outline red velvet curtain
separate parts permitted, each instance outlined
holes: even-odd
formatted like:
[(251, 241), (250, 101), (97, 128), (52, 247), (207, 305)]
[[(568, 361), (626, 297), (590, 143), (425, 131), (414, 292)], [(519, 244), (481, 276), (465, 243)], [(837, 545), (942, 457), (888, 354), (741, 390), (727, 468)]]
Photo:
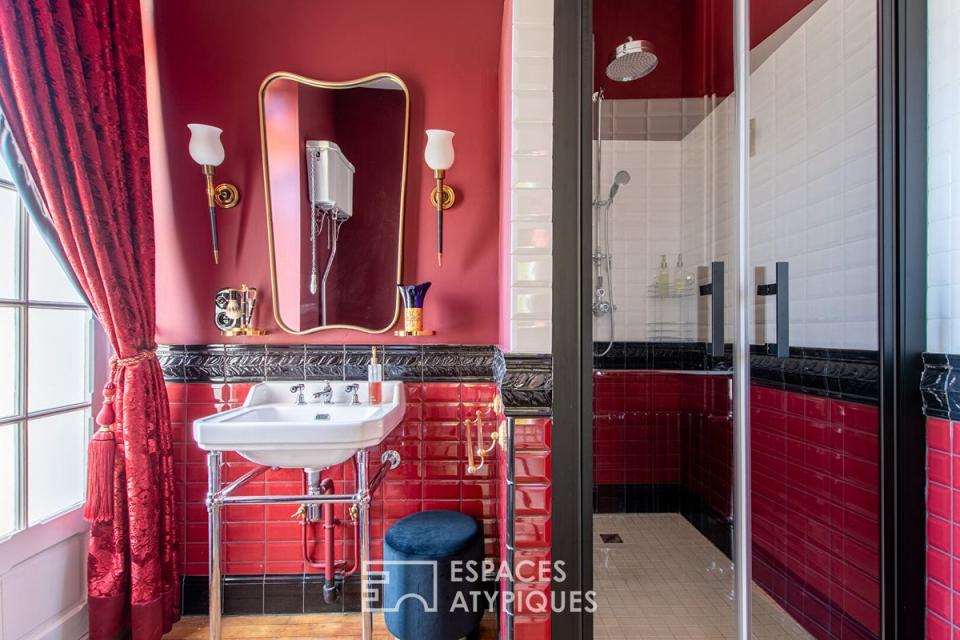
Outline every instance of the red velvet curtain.
[(179, 583), (176, 567), (175, 505), (171, 426), (162, 370), (153, 354), (156, 322), (154, 232), (149, 167), (144, 53), (139, 3), (135, 0), (0, 0), (0, 105), (25, 163), (36, 183), (68, 261), (121, 361), (114, 361), (112, 378), (116, 388), (115, 454), (112, 519), (91, 524), (88, 571), (91, 640), (111, 639), (131, 632), (134, 640), (158, 639), (179, 616)]

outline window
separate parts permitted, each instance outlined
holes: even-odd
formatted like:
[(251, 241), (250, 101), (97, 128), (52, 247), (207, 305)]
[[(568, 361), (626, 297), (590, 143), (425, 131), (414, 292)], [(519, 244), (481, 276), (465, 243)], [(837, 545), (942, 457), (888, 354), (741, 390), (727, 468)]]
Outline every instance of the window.
[(7, 168), (0, 159), (0, 540), (80, 506), (85, 494), (86, 445), (92, 429), (91, 411), (93, 316), (24, 209)]

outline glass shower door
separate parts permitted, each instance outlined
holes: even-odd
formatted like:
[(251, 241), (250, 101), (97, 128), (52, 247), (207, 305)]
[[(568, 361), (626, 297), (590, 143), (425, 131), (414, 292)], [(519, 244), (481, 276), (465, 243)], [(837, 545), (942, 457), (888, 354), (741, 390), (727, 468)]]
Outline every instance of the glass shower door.
[(880, 637), (880, 462), (878, 398), (878, 317), (877, 4), (875, 0), (818, 0), (796, 3), (752, 0), (749, 10), (750, 42), (746, 149), (741, 149), (748, 171), (747, 237), (744, 252), (749, 272), (746, 290), (747, 338), (750, 352), (749, 406), (750, 514), (752, 581), (752, 632), (756, 637), (782, 638), (871, 639)]
[[(593, 562), (598, 608), (593, 617), (594, 637), (612, 640), (642, 638), (732, 638), (737, 636), (733, 562), (733, 451), (730, 305), (733, 299), (731, 217), (717, 214), (732, 204), (733, 135), (731, 15), (709, 2), (688, 4), (629, 0), (595, 0), (594, 27), (592, 263), (591, 307), (594, 337), (593, 399)], [(715, 66), (709, 62), (722, 56), (726, 63)]]

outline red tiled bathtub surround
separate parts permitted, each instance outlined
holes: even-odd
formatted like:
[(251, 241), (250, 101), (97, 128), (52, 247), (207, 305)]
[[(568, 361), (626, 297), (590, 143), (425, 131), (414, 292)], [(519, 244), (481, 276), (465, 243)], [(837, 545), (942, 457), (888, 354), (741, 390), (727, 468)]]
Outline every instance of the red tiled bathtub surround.
[(879, 638), (880, 613), (879, 522), (879, 416), (876, 407), (755, 386), (751, 389), (752, 415), (751, 434), (754, 579), (816, 638)]
[(515, 515), (514, 526), (515, 560), (519, 580), (530, 580), (530, 582), (517, 582), (515, 589), (516, 599), (513, 637), (517, 640), (547, 640), (550, 636), (550, 612), (541, 612), (544, 597), (549, 611), (551, 583), (540, 581), (536, 570), (526, 571), (525, 567), (540, 567), (539, 563), (550, 561), (551, 534), (550, 523), (552, 501), (550, 436), (552, 428), (552, 420), (545, 418), (522, 418), (514, 421), (515, 465), (514, 471), (515, 489)]
[[(495, 384), (408, 383), (406, 418), (370, 458), (378, 461), (381, 450), (398, 449), (403, 459), (401, 467), (391, 473), (372, 501), (372, 558), (381, 558), (383, 533), (397, 519), (423, 509), (449, 509), (462, 511), (478, 518), (484, 526), (486, 556), (499, 559), (499, 453), (490, 455), (487, 466), (473, 476), (466, 473), (464, 418), (472, 418), (478, 408), (489, 406), (497, 392)], [(241, 405), (251, 384), (169, 383), (168, 387), (175, 435), (175, 461), (181, 528), (181, 569), (184, 575), (203, 575), (207, 574), (206, 454), (195, 445), (192, 435), (192, 420)], [(300, 524), (291, 518), (294, 506), (273, 505), (269, 506), (233, 506), (224, 509), (224, 569), (227, 574), (285, 574), (318, 571), (303, 562)], [(268, 473), (244, 489), (249, 493), (301, 493), (304, 474), (298, 470), (280, 470)], [(354, 467), (350, 461), (325, 473), (334, 479), (339, 493), (354, 490)], [(337, 559), (353, 557), (353, 533), (347, 526), (338, 528), (336, 552)], [(234, 454), (225, 454), (224, 480), (233, 480), (252, 466)], [(549, 494), (532, 490), (527, 507), (532, 511), (549, 509)], [(316, 524), (310, 538), (315, 559), (322, 560), (322, 527)], [(345, 505), (337, 505), (336, 514), (341, 520), (350, 521)], [(543, 460), (531, 460), (530, 470), (543, 473)], [(487, 435), (496, 427), (491, 419), (486, 424)]]
[(930, 640), (947, 640), (960, 637), (960, 423), (936, 418), (927, 418), (927, 540), (926, 563), (927, 582), (926, 591), (927, 612), (926, 617), (926, 637)]

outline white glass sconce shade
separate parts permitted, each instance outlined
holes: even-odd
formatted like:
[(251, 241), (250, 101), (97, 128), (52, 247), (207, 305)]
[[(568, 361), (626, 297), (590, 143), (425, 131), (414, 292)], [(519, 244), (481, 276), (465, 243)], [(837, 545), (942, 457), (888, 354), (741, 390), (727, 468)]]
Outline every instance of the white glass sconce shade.
[(189, 145), (189, 152), (193, 160), (201, 165), (219, 166), (224, 161), (225, 153), (220, 137), (223, 130), (215, 126), (200, 124), (188, 124), (191, 134)]
[(453, 143), (454, 132), (436, 129), (426, 129), (427, 138), (427, 142), (424, 153), (424, 158), (427, 165), (432, 169), (436, 171), (444, 171), (448, 169), (453, 165), (455, 158)]

